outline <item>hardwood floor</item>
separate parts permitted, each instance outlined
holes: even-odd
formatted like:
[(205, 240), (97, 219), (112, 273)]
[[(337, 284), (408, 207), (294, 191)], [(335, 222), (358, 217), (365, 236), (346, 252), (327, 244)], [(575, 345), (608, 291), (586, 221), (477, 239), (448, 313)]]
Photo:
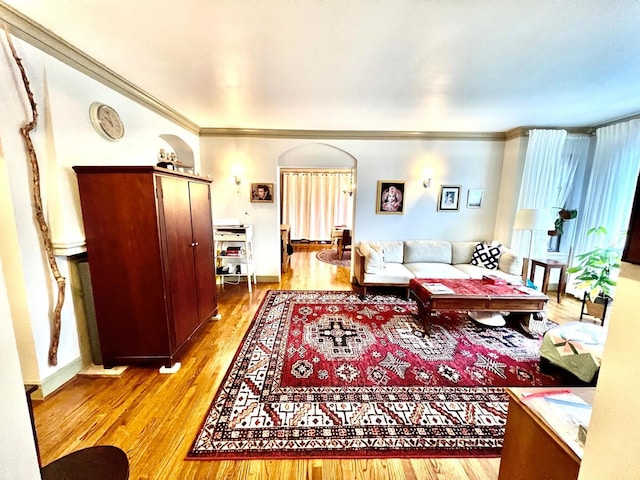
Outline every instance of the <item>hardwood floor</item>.
[[(131, 469), (130, 479), (178, 480), (193, 479), (415, 479), (477, 480), (497, 479), (500, 459), (433, 459), (299, 460), (200, 461), (185, 460), (189, 448), (230, 363), (266, 291), (274, 289), (350, 290), (349, 271), (318, 261), (315, 256), (317, 250), (329, 246), (297, 245), (289, 269), (280, 283), (259, 283), (250, 295), (245, 282), (217, 290), (221, 320), (210, 323), (194, 342), (182, 361), (182, 368), (176, 374), (160, 374), (157, 369), (130, 367), (118, 378), (97, 378), (77, 377), (41, 402), (34, 402), (34, 413), (43, 465), (75, 450), (94, 445), (109, 444), (122, 448), (129, 457)], [(577, 319), (580, 313), (580, 301), (567, 297), (560, 306), (550, 294), (549, 317), (559, 323)]]

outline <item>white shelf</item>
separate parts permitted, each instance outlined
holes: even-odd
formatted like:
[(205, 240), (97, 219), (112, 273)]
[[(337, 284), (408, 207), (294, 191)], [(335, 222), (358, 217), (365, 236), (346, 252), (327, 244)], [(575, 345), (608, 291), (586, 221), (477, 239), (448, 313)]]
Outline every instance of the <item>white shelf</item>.
[[(220, 281), (221, 288), (224, 288), (225, 283), (230, 284), (238, 284), (244, 278), (246, 278), (249, 291), (252, 292), (252, 285), (257, 283), (255, 268), (255, 263), (252, 240), (253, 234), (253, 230), (251, 225), (217, 225), (214, 227), (215, 261), (216, 276)], [(230, 249), (240, 249), (241, 255), (228, 255), (222, 254)], [(226, 268), (228, 271), (221, 270)], [(231, 280), (232, 277), (237, 281)]]

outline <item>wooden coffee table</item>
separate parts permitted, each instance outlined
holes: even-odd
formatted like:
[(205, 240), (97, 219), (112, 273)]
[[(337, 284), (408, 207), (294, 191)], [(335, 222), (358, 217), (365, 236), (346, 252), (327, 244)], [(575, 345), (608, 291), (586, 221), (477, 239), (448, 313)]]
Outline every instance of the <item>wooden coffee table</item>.
[(429, 330), (429, 319), (433, 313), (441, 311), (472, 311), (495, 312), (509, 312), (506, 318), (510, 325), (527, 336), (533, 338), (537, 337), (528, 329), (528, 318), (531, 313), (541, 316), (548, 299), (546, 295), (528, 287), (505, 284), (496, 284), (488, 280), (468, 279), (435, 279), (419, 278), (410, 280), (409, 288), (411, 293), (416, 299), (418, 307), (418, 318), (423, 322), (425, 329)]

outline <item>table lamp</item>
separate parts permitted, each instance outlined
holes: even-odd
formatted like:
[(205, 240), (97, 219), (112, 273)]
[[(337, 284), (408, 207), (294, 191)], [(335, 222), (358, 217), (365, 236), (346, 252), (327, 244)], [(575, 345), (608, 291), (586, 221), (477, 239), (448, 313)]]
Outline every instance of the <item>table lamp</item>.
[(539, 230), (547, 231), (553, 228), (553, 221), (548, 209), (540, 208), (542, 209), (521, 209), (517, 212), (513, 228), (515, 230), (528, 230), (530, 233), (528, 255), (523, 273), (523, 278), (527, 278), (529, 263), (531, 255), (534, 231)]

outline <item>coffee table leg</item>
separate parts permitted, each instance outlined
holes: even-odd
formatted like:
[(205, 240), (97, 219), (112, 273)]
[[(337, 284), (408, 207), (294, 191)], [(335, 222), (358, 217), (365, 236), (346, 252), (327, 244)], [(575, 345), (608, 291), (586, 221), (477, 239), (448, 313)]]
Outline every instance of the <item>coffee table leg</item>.
[[(423, 326), (425, 331), (425, 334), (429, 334), (430, 330), (430, 326), (428, 322), (429, 317), (431, 316), (431, 312), (430, 305), (424, 304), (418, 296), (414, 294), (413, 296), (415, 297), (418, 311), (415, 317)], [(409, 292), (413, 294), (413, 291)]]
[(422, 316), (422, 324), (424, 328), (425, 334), (426, 335), (430, 335), (431, 331), (431, 324), (429, 321), (431, 318), (433, 314), (431, 309), (429, 305), (425, 305)]
[(422, 321), (422, 320), (427, 314), (427, 309), (420, 299), (416, 299), (417, 309), (417, 314), (415, 317), (417, 320)]

